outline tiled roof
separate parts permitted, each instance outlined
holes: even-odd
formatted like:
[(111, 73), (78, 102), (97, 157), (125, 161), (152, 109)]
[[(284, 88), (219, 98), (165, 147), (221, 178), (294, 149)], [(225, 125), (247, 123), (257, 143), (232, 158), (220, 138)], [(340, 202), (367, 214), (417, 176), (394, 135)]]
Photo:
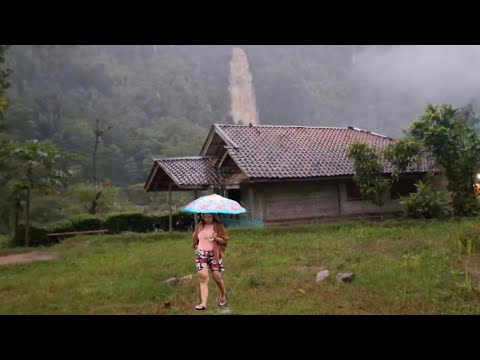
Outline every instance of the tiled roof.
[[(394, 142), (394, 139), (366, 131), (350, 127), (346, 128), (340, 128), (260, 125), (256, 126), (236, 125), (226, 125), (216, 124), (216, 130), (222, 132), (222, 137), (230, 142), (228, 150), (230, 155), (244, 173), (250, 178), (303, 178), (353, 175), (352, 161), (347, 158), (346, 152), (347, 146), (355, 141), (364, 141), (378, 150), (382, 150), (388, 145)], [(386, 164), (386, 172), (391, 171), (390, 164)], [(426, 167), (422, 166), (421, 171), (426, 171)]]
[[(154, 167), (158, 165), (178, 187), (187, 186), (209, 186), (217, 183), (218, 179), (210, 158), (200, 157), (182, 157), (174, 158), (154, 159)], [(152, 171), (147, 181), (147, 185), (150, 182), (150, 176), (154, 177), (151, 181), (153, 183), (160, 181), (161, 173)]]

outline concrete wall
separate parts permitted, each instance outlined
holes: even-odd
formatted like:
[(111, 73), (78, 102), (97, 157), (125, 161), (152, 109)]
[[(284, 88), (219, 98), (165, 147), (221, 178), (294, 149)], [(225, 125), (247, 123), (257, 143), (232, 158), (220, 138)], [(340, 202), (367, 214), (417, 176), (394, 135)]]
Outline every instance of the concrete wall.
[[(340, 200), (341, 214), (346, 215), (365, 214), (380, 213), (380, 208), (374, 204), (369, 201), (359, 200), (348, 200), (347, 195), (347, 187), (345, 183), (339, 183), (340, 191)], [(384, 204), (383, 209), (384, 213), (392, 212), (401, 211), (401, 206), (398, 199), (394, 200), (390, 199), (390, 192), (387, 192), (384, 197)]]
[[(316, 181), (265, 183), (243, 184), (241, 188), (241, 202), (251, 214), (253, 220), (260, 220), (264, 222), (278, 222), (282, 221), (320, 218), (329, 217), (327, 218), (359, 215), (364, 214), (380, 214), (380, 208), (368, 201), (360, 200), (348, 200), (346, 183), (338, 180), (331, 181)], [(385, 197), (384, 213), (401, 211), (399, 200), (392, 200), (388, 192)], [(250, 203), (249, 191), (250, 185), (253, 190), (253, 207)], [(248, 217), (248, 213), (239, 217)]]

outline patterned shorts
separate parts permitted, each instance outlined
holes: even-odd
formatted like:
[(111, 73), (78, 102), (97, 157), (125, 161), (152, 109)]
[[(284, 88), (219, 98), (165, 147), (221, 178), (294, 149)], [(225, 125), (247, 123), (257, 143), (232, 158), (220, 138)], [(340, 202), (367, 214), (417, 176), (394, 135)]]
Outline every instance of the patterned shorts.
[(218, 271), (223, 272), (224, 270), (223, 259), (219, 259), (218, 265), (214, 258), (214, 254), (213, 251), (204, 251), (197, 248), (195, 251), (196, 259), (196, 267), (197, 271), (199, 271), (208, 266), (209, 266), (212, 271)]

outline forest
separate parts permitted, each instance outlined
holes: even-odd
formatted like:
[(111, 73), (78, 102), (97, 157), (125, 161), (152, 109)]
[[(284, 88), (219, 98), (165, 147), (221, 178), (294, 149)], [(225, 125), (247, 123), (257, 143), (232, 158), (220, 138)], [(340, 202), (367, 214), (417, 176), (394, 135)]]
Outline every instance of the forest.
[[(0, 45), (0, 83), (1, 141), (33, 142), (21, 151), (58, 158), (56, 176), (36, 175), (39, 185), (32, 188), (31, 210), (33, 223), (43, 224), (61, 220), (66, 216), (90, 213), (93, 199), (101, 188), (102, 194), (94, 212), (105, 213), (126, 211), (161, 212), (166, 210), (166, 194), (147, 194), (142, 188), (154, 158), (197, 155), (213, 123), (233, 123), (229, 93), (229, 67), (233, 48), (241, 48), (247, 56), (255, 93), (259, 124), (272, 124), (318, 126), (353, 126), (398, 138), (421, 114), (427, 102), (440, 102), (446, 99), (457, 105), (470, 104), (477, 109), (478, 87), (471, 72), (476, 70), (473, 61), (464, 65), (446, 49), (409, 46), (371, 45), (271, 45)], [(0, 186), (5, 195), (0, 204), (2, 215), (1, 233), (10, 232), (22, 217), (25, 201), (14, 189), (22, 184), (13, 181), (29, 174), (4, 160)], [(174, 194), (174, 202), (178, 205), (191, 200), (191, 193)], [(480, 54), (476, 48), (466, 47), (458, 50), (480, 60)], [(42, 142), (49, 142), (55, 149), (42, 148)], [(447, 72), (452, 68), (461, 69), (461, 73)]]

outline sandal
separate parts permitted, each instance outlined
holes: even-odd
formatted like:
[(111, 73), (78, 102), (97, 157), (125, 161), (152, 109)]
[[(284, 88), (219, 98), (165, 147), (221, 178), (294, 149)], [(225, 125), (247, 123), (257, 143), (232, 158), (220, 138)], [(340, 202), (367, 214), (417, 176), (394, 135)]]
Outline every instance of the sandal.
[(199, 305), (195, 306), (195, 309), (199, 311), (202, 311), (208, 309), (204, 306), (202, 305)]
[(224, 301), (220, 300), (218, 304), (220, 305), (218, 306), (223, 306), (227, 305), (227, 294), (225, 294), (225, 299)]

